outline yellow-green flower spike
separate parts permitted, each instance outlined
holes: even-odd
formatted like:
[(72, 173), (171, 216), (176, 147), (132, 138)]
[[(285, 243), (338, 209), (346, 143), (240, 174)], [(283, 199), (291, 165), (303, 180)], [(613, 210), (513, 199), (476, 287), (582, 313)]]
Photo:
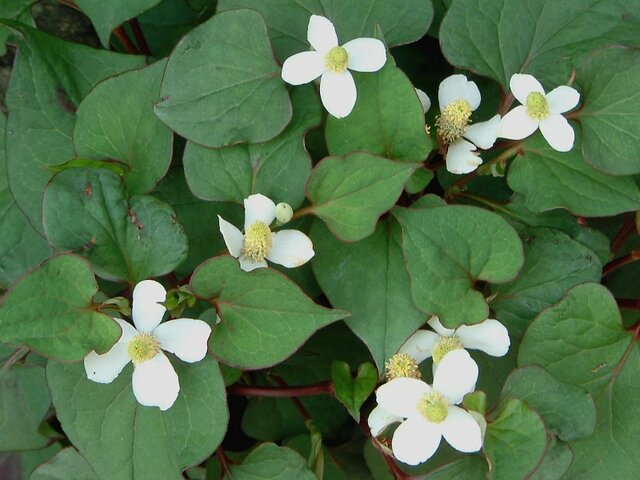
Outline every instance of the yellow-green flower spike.
[(437, 133), (445, 143), (450, 144), (456, 141), (462, 137), (466, 131), (469, 123), (472, 112), (472, 108), (468, 101), (463, 99), (459, 99), (446, 106), (436, 120)]
[(545, 118), (549, 115), (549, 111), (548, 102), (545, 96), (538, 92), (532, 92), (527, 96), (526, 103), (526, 111), (529, 117), (536, 120), (541, 120)]
[(448, 337), (441, 337), (434, 347), (432, 353), (432, 357), (435, 364), (439, 364), (443, 357), (448, 353), (454, 350), (463, 348), (462, 343), (458, 337), (454, 336)]
[(349, 57), (347, 51), (343, 47), (337, 46), (328, 51), (325, 57), (325, 65), (326, 69), (333, 72), (338, 73), (342, 72), (347, 69)]
[(396, 378), (406, 377), (411, 378), (420, 379), (421, 375), (417, 363), (409, 354), (399, 353), (394, 355), (385, 363), (386, 375), (387, 380), (390, 381)]
[(142, 333), (129, 340), (127, 347), (127, 351), (134, 364), (139, 364), (149, 360), (156, 356), (160, 350), (159, 342), (154, 336), (148, 333)]
[(255, 262), (262, 262), (268, 254), (272, 246), (272, 234), (270, 228), (264, 222), (256, 221), (246, 229), (244, 243), (242, 250), (242, 254), (250, 258)]
[(448, 417), (448, 404), (444, 396), (437, 392), (433, 391), (426, 394), (419, 400), (417, 408), (420, 413), (429, 421), (435, 423), (441, 423)]

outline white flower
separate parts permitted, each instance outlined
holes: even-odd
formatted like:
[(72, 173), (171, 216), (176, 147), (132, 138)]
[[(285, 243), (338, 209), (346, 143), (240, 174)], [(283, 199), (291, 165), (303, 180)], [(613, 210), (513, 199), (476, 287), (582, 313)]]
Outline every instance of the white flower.
[(297, 230), (281, 230), (273, 233), (269, 227), (276, 217), (276, 206), (273, 201), (261, 194), (254, 194), (244, 200), (245, 215), (244, 226), (244, 234), (234, 226), (219, 216), (219, 227), (227, 247), (231, 255), (239, 260), (242, 270), (248, 271), (267, 266), (266, 259), (289, 268), (301, 266), (314, 256), (313, 244), (305, 234)]
[(502, 118), (497, 136), (504, 138), (517, 140), (525, 138), (532, 134), (539, 128), (542, 134), (552, 148), (561, 152), (566, 152), (572, 149), (575, 137), (573, 129), (561, 114), (571, 110), (579, 103), (580, 95), (578, 91), (568, 86), (559, 86), (546, 94), (541, 84), (533, 76), (526, 74), (513, 74), (510, 80), (510, 88), (513, 95), (521, 104), (510, 111)]
[[(391, 423), (402, 421), (394, 433), (392, 441), (392, 452), (398, 460), (411, 465), (416, 465), (426, 461), (435, 453), (443, 436), (451, 446), (462, 452), (476, 452), (482, 447), (482, 434), (480, 426), (470, 413), (456, 405), (460, 403), (465, 394), (473, 391), (477, 377), (477, 367), (465, 350), (458, 350), (447, 355), (435, 373), (433, 387), (418, 379), (400, 377), (380, 386), (376, 392), (378, 407), (372, 412), (369, 423), (374, 436)], [(471, 383), (469, 375), (459, 375), (460, 372), (474, 372), (475, 377)]]
[(467, 349), (477, 349), (495, 357), (505, 356), (510, 346), (510, 341), (507, 329), (498, 321), (494, 319), (488, 319), (478, 325), (463, 325), (455, 329), (447, 329), (442, 325), (437, 316), (432, 316), (427, 323), (436, 331), (419, 330), (410, 337), (400, 349), (399, 353), (407, 354), (420, 363), (429, 357), (433, 358), (435, 373), (446, 356), (451, 352)]
[(107, 353), (101, 355), (93, 351), (84, 358), (84, 366), (89, 380), (100, 383), (111, 383), (131, 360), (135, 364), (132, 379), (133, 393), (140, 404), (147, 406), (156, 406), (164, 411), (170, 408), (178, 397), (180, 387), (178, 377), (169, 360), (162, 350), (172, 353), (185, 362), (192, 363), (202, 360), (207, 353), (207, 343), (211, 330), (208, 324), (200, 320), (185, 318), (176, 319), (160, 324), (166, 308), (159, 303), (166, 299), (166, 291), (162, 285), (152, 280), (145, 280), (137, 284), (133, 291), (132, 316), (135, 327), (123, 320), (115, 319), (123, 330), (120, 339)]
[(380, 70), (386, 62), (386, 50), (382, 41), (372, 38), (358, 38), (339, 46), (336, 32), (332, 23), (323, 16), (311, 15), (307, 32), (307, 39), (314, 50), (298, 53), (286, 59), (282, 68), (282, 77), (285, 82), (294, 85), (306, 84), (321, 76), (320, 94), (323, 105), (329, 113), (338, 118), (343, 118), (350, 114), (356, 102), (357, 94), (355, 83), (349, 70), (361, 72), (374, 72)]
[(482, 160), (476, 151), (476, 147), (483, 149), (491, 148), (496, 141), (498, 127), (500, 123), (500, 116), (496, 115), (487, 121), (469, 125), (471, 115), (480, 105), (481, 97), (478, 87), (473, 81), (468, 81), (465, 75), (456, 74), (448, 77), (439, 84), (438, 98), (441, 115), (436, 119), (437, 132), (440, 138), (449, 146), (445, 156), (447, 171), (456, 174), (465, 174), (473, 171), (482, 164)]
[(426, 115), (431, 106), (431, 101), (428, 95), (423, 90), (416, 88), (415, 87), (415, 91), (420, 101), (423, 111)]

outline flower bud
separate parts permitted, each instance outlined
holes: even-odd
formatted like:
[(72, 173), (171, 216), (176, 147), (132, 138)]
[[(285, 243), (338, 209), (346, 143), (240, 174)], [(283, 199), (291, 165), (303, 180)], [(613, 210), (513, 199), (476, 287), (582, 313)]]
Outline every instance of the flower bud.
[(278, 204), (277, 203), (275, 212), (277, 221), (281, 224), (285, 224), (289, 222), (293, 216), (293, 209), (288, 203), (282, 202)]

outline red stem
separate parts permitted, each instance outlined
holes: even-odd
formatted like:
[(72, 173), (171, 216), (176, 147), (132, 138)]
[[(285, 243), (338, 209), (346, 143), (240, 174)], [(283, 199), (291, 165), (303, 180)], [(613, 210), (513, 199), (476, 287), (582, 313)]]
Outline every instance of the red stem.
[(640, 299), (616, 299), (617, 304), (621, 308), (632, 310), (636, 310), (640, 311)]
[(607, 275), (627, 264), (640, 260), (640, 248), (632, 251), (628, 254), (620, 257), (606, 264), (603, 269), (603, 276)]
[(113, 30), (113, 34), (117, 37), (124, 47), (127, 52), (133, 54), (138, 54), (140, 53), (135, 46), (131, 41), (127, 35), (123, 27), (120, 26)]
[(274, 398), (284, 398), (330, 394), (333, 392), (332, 383), (329, 381), (306, 386), (291, 387), (287, 386), (279, 387), (266, 387), (260, 386), (234, 385), (227, 387), (227, 393), (234, 395), (247, 396), (267, 397)]
[(635, 219), (633, 214), (626, 214), (625, 220), (620, 229), (611, 243), (611, 249), (613, 253), (617, 252), (623, 245), (634, 230), (635, 228)]
[(134, 18), (134, 19), (130, 20), (129, 24), (134, 34), (137, 44), (139, 48), (140, 52), (146, 56), (151, 56), (152, 54), (147, 42), (141, 29), (138, 20)]

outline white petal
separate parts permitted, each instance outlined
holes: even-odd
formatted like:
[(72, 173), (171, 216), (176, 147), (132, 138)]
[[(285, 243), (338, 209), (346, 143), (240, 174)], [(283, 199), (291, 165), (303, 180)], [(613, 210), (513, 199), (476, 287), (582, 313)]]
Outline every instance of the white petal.
[(169, 409), (178, 397), (179, 389), (179, 384), (178, 377), (173, 367), (167, 357), (161, 351), (153, 358), (135, 366), (132, 381), (133, 392), (138, 402), (143, 405), (148, 406), (157, 406), (163, 411)]
[(261, 194), (254, 194), (244, 199), (245, 218), (244, 221), (244, 229), (246, 233), (248, 227), (257, 221), (261, 222), (268, 226), (274, 221), (276, 212), (275, 203), (267, 197)]
[(396, 378), (380, 386), (376, 391), (376, 395), (377, 403), (390, 413), (397, 416), (405, 418), (415, 414), (418, 402), (423, 395), (431, 391), (431, 387), (424, 382), (413, 378), (402, 377)]
[(415, 88), (415, 90), (421, 103), (422, 108), (424, 113), (426, 114), (427, 113), (431, 106), (431, 101), (427, 94), (423, 91), (421, 89)]
[(150, 332), (159, 325), (166, 310), (164, 306), (159, 303), (164, 302), (166, 298), (166, 290), (159, 282), (152, 280), (145, 280), (140, 282), (135, 286), (132, 297), (132, 316), (136, 329), (141, 332)]
[(266, 258), (271, 261), (289, 268), (299, 267), (311, 259), (314, 255), (313, 245), (310, 239), (303, 233), (297, 230), (282, 230), (273, 233), (273, 242), (272, 247)]
[(219, 228), (225, 243), (231, 255), (236, 258), (240, 256), (244, 243), (244, 235), (240, 230), (230, 223), (225, 220), (218, 214), (219, 224)]
[(348, 68), (360, 72), (374, 72), (379, 70), (386, 64), (386, 49), (384, 43), (377, 39), (371, 38), (357, 38), (344, 44), (343, 47), (348, 53)]
[(456, 349), (444, 355), (439, 364), (434, 376), (433, 389), (446, 397), (451, 404), (456, 404), (460, 403), (466, 394), (473, 391), (478, 377), (478, 366), (465, 349)]
[(496, 115), (487, 121), (471, 124), (467, 129), (464, 135), (464, 137), (480, 148), (485, 150), (491, 148), (494, 144), (497, 138), (497, 134), (501, 119), (500, 115)]
[(580, 99), (580, 93), (575, 89), (568, 86), (559, 86), (549, 92), (546, 96), (550, 113), (555, 114), (564, 113), (576, 107)]
[(242, 270), (248, 272), (260, 268), (267, 268), (268, 266), (267, 261), (254, 262), (251, 258), (241, 255), (238, 259)]
[(194, 319), (184, 318), (169, 321), (162, 324), (155, 329), (153, 333), (159, 342), (162, 349), (174, 354), (183, 361), (190, 363), (198, 362), (205, 357), (207, 350), (207, 342), (211, 331), (211, 327), (203, 321)]
[(560, 152), (567, 152), (571, 150), (573, 146), (575, 138), (575, 134), (573, 129), (567, 120), (561, 114), (550, 114), (549, 116), (540, 122), (540, 129), (544, 137), (553, 149)]
[(441, 112), (448, 105), (454, 101), (461, 99), (468, 100), (472, 110), (476, 110), (480, 104), (481, 100), (481, 95), (475, 82), (467, 80), (466, 76), (460, 74), (456, 74), (448, 77), (441, 82), (439, 86), (438, 93), (439, 106)]
[(379, 405), (378, 404), (371, 412), (367, 420), (372, 436), (376, 437), (388, 426), (397, 422), (401, 422), (403, 418), (392, 414)]
[(284, 81), (292, 85), (299, 85), (308, 83), (319, 77), (325, 70), (324, 58), (317, 52), (313, 51), (309, 51), (296, 54), (286, 59), (282, 67), (281, 77)]
[(485, 418), (481, 413), (471, 410), (467, 412), (473, 417), (473, 418), (479, 426), (481, 433), (481, 437), (484, 441), (487, 425), (487, 423)]
[(478, 451), (482, 446), (482, 433), (479, 425), (471, 414), (461, 408), (454, 406), (450, 406), (448, 412), (447, 418), (441, 423), (442, 434), (446, 440), (452, 447), (461, 452), (469, 453)]
[(497, 135), (498, 137), (517, 140), (525, 138), (532, 134), (538, 128), (539, 122), (528, 115), (524, 106), (520, 105), (511, 110), (501, 119)]
[(496, 357), (504, 356), (508, 351), (510, 344), (509, 334), (506, 328), (498, 321), (494, 319), (488, 319), (481, 323), (474, 325), (463, 325), (456, 330), (456, 335), (461, 339), (464, 348), (481, 350), (489, 355)]
[(433, 348), (441, 337), (436, 333), (426, 330), (418, 330), (403, 344), (398, 353), (408, 354), (410, 356), (419, 364), (427, 358), (431, 357)]
[(120, 337), (117, 343), (126, 343), (134, 337), (138, 335), (139, 332), (135, 329), (133, 325), (121, 319), (115, 318), (113, 319), (118, 323), (121, 328), (122, 332)]
[(526, 74), (513, 74), (510, 80), (510, 89), (515, 98), (522, 104), (525, 104), (529, 94), (533, 92), (538, 92), (544, 95), (545, 93), (541, 84), (532, 75)]
[(427, 322), (429, 326), (441, 336), (451, 336), (455, 333), (455, 329), (449, 329), (443, 326), (438, 317), (434, 315)]
[(449, 145), (445, 158), (447, 170), (452, 173), (457, 174), (464, 174), (469, 173), (475, 170), (482, 164), (482, 160), (478, 154), (476, 154), (476, 147), (471, 143), (463, 139), (461, 139)]
[(405, 421), (398, 427), (394, 433), (392, 441), (392, 448), (394, 456), (400, 461), (409, 465), (417, 465), (426, 461), (436, 452), (440, 443), (442, 436), (439, 425), (425, 421), (420, 417), (415, 417)]
[(84, 359), (84, 366), (88, 379), (98, 383), (111, 383), (120, 373), (129, 362), (130, 358), (127, 351), (127, 343), (116, 343), (107, 353), (100, 355), (92, 351)]
[(326, 110), (332, 115), (338, 118), (343, 118), (349, 115), (355, 105), (357, 98), (357, 92), (354, 80), (348, 69), (340, 73), (336, 73), (329, 71), (325, 72), (321, 77), (320, 92), (322, 102)]
[(316, 15), (312, 15), (310, 18), (307, 33), (307, 38), (310, 44), (315, 50), (324, 55), (332, 48), (338, 46), (338, 38), (333, 24), (325, 17)]

